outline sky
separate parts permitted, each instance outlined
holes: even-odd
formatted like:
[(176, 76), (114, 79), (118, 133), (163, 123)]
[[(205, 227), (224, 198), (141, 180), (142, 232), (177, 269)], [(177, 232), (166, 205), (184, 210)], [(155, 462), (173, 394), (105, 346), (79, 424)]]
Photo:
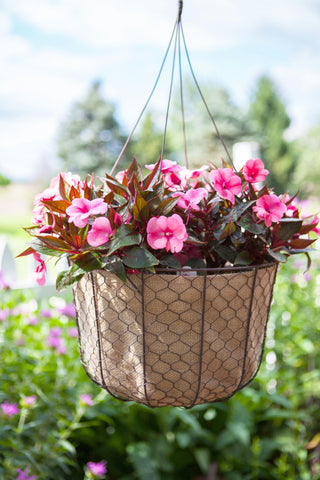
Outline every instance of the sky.
[[(0, 0), (0, 172), (16, 181), (30, 181), (36, 176), (57, 168), (56, 151), (56, 140), (59, 127), (75, 102), (84, 98), (92, 82), (101, 79), (104, 98), (116, 104), (116, 113), (120, 123), (130, 130), (138, 116), (155, 81), (176, 19), (178, 1), (122, 0)], [(320, 120), (320, 0), (271, 0), (264, 2), (249, 0), (184, 0), (182, 22), (192, 64), (200, 85), (211, 83), (226, 87), (235, 103), (242, 108), (247, 108), (259, 76), (266, 74), (274, 78), (292, 121), (288, 134), (290, 138), (301, 135)], [(167, 97), (169, 78), (163, 77), (150, 108), (161, 109)]]

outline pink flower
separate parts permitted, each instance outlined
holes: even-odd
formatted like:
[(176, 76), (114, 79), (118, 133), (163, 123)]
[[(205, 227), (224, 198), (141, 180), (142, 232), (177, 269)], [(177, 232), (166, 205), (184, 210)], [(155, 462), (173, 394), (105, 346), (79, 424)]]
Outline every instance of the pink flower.
[(27, 396), (23, 399), (25, 403), (29, 406), (33, 405), (36, 401), (37, 400), (37, 396), (35, 395), (30, 395), (32, 396)]
[(103, 199), (99, 198), (95, 199), (91, 201), (87, 199), (83, 198), (75, 198), (70, 206), (66, 210), (67, 215), (69, 215), (69, 223), (74, 223), (77, 227), (82, 228), (86, 226), (91, 215), (95, 215), (102, 214), (106, 213), (108, 206)]
[(76, 312), (75, 307), (73, 303), (69, 303), (62, 307), (58, 308), (59, 313), (66, 316), (71, 317), (71, 318), (76, 316)]
[(39, 263), (34, 273), (34, 278), (37, 283), (41, 286), (43, 286), (45, 284), (46, 280), (45, 276), (46, 274), (46, 267), (45, 263), (41, 258), (40, 254), (38, 253), (33, 253), (33, 256), (36, 261), (39, 262)]
[(80, 398), (80, 402), (85, 405), (92, 406), (94, 404), (93, 400), (92, 395), (86, 394), (82, 394), (78, 397)]
[(28, 321), (28, 325), (36, 325), (40, 322), (39, 321), (38, 317), (34, 316), (33, 316), (29, 318)]
[(70, 337), (75, 338), (78, 336), (78, 331), (76, 327), (72, 327), (68, 329), (68, 333)]
[(174, 172), (170, 172), (164, 176), (164, 180), (166, 188), (170, 190), (183, 190), (185, 189), (187, 185), (185, 179), (180, 177), (181, 176)]
[(3, 414), (8, 417), (11, 417), (15, 415), (19, 414), (19, 410), (17, 405), (18, 404), (14, 403), (5, 402), (0, 405), (2, 410)]
[(17, 471), (18, 475), (15, 480), (36, 480), (37, 478), (38, 477), (34, 475), (30, 476), (29, 473), (29, 468), (28, 466), (25, 470), (17, 469), (16, 468), (16, 473)]
[(256, 205), (253, 209), (257, 216), (260, 220), (264, 220), (267, 227), (271, 226), (272, 222), (279, 222), (283, 215), (286, 211), (286, 206), (274, 193), (269, 195), (264, 195), (257, 200)]
[(89, 462), (88, 461), (87, 466), (89, 470), (95, 477), (99, 478), (103, 478), (107, 472), (106, 465), (106, 461), (101, 461), (96, 463), (94, 462)]
[(169, 249), (172, 253), (176, 253), (182, 250), (184, 242), (188, 237), (187, 231), (182, 219), (179, 215), (175, 214), (170, 217), (161, 216), (157, 218), (152, 216), (147, 225), (147, 241), (150, 246), (155, 249), (160, 249), (165, 248), (167, 252)]
[(110, 222), (107, 218), (103, 217), (98, 217), (100, 218), (96, 218), (89, 233), (88, 232), (87, 240), (90, 246), (97, 247), (102, 245), (108, 242), (109, 238), (112, 233), (112, 228)]
[[(191, 208), (195, 210), (199, 211), (200, 209), (198, 205), (207, 195), (207, 190), (203, 188), (190, 188), (185, 194), (181, 196), (177, 203), (178, 206), (182, 208), (187, 209)], [(180, 195), (178, 194), (173, 194), (173, 196)]]
[(251, 159), (246, 162), (246, 163), (243, 168), (243, 173), (246, 181), (250, 183), (262, 182), (265, 181), (267, 175), (268, 175), (269, 171), (265, 169), (264, 168), (264, 164), (261, 159)]
[(210, 171), (209, 178), (213, 184), (214, 188), (220, 197), (229, 200), (233, 205), (235, 202), (235, 196), (241, 193), (242, 188), (241, 181), (240, 177), (233, 172), (230, 168), (218, 168), (220, 169)]
[[(162, 161), (161, 172), (164, 174), (170, 173), (174, 173), (178, 172), (182, 170), (182, 167), (177, 164), (176, 162), (165, 159)], [(151, 164), (149, 165), (145, 165), (146, 168), (150, 170), (153, 170), (155, 166), (155, 164)]]

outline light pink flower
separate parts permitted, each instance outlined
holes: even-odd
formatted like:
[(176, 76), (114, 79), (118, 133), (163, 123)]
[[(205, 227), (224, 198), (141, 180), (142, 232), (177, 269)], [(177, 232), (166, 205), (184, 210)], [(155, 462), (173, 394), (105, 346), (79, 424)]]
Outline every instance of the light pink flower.
[(69, 336), (73, 338), (76, 338), (78, 335), (78, 331), (76, 327), (72, 327), (67, 330)]
[(41, 258), (40, 254), (38, 253), (33, 253), (33, 256), (36, 261), (39, 262), (39, 263), (34, 273), (34, 278), (37, 283), (41, 286), (43, 286), (45, 284), (46, 280), (45, 276), (46, 274), (46, 267), (45, 263)]
[(210, 171), (209, 178), (213, 184), (214, 188), (220, 197), (229, 200), (233, 205), (235, 202), (235, 196), (241, 193), (242, 188), (241, 181), (240, 177), (233, 172), (230, 168), (218, 168), (220, 169)]
[(112, 233), (112, 228), (110, 222), (107, 218), (103, 217), (99, 217), (94, 220), (92, 227), (87, 236), (87, 240), (90, 246), (97, 247), (102, 245), (108, 242), (109, 238)]
[[(182, 167), (177, 164), (176, 162), (165, 159), (162, 161), (161, 172), (164, 174), (170, 173), (174, 173), (178, 172), (182, 170)], [(153, 170), (155, 166), (155, 164), (148, 164), (150, 165), (145, 165), (146, 168), (150, 170)]]
[(76, 316), (76, 311), (75, 307), (73, 303), (69, 303), (64, 306), (57, 309), (61, 315), (64, 315), (72, 318)]
[(259, 159), (251, 159), (247, 161), (243, 168), (244, 179), (250, 183), (262, 182), (265, 181), (267, 175), (268, 175), (269, 171), (265, 169), (264, 168), (264, 164), (261, 159), (257, 158)]
[(164, 176), (164, 182), (167, 189), (176, 191), (177, 190), (183, 190), (186, 188), (187, 184), (186, 179), (183, 177), (174, 172), (170, 172)]
[(30, 326), (37, 325), (39, 322), (39, 318), (37, 316), (33, 316), (29, 318), (27, 323), (29, 324), (27, 325), (32, 325)]
[[(208, 193), (206, 189), (202, 188), (190, 188), (185, 194), (180, 197), (177, 203), (178, 206), (182, 208), (187, 209), (191, 208), (197, 211), (201, 210), (200, 209), (198, 205), (207, 195)], [(178, 194), (173, 194), (173, 196), (180, 195)]]
[(88, 462), (87, 465), (88, 468), (91, 473), (97, 478), (103, 478), (107, 472), (106, 463), (106, 461), (101, 461), (96, 463), (94, 462)]
[(82, 394), (78, 397), (80, 398), (80, 402), (85, 405), (92, 406), (94, 403), (92, 396), (93, 395), (86, 394)]
[(27, 469), (22, 470), (17, 468), (16, 471), (18, 474), (18, 475), (15, 480), (36, 480), (38, 477), (34, 475), (29, 476), (29, 467), (25, 468)]
[(38, 397), (36, 396), (38, 395), (29, 395), (31, 396), (27, 396), (21, 399), (21, 404), (24, 406), (30, 407), (34, 405)]
[(91, 215), (95, 215), (102, 214), (106, 213), (108, 206), (103, 199), (99, 198), (90, 201), (90, 200), (83, 198), (75, 198), (70, 206), (66, 210), (66, 212), (69, 217), (69, 223), (74, 223), (77, 227), (82, 228), (86, 226)]
[(14, 403), (5, 402), (0, 405), (2, 410), (3, 414), (8, 417), (11, 417), (15, 415), (19, 414), (19, 410), (17, 405), (18, 404)]
[(122, 183), (125, 176), (125, 172), (126, 173), (123, 169), (122, 171), (119, 171), (115, 176), (116, 180), (120, 183)]
[(165, 248), (167, 252), (169, 249), (172, 253), (176, 253), (182, 250), (184, 242), (188, 237), (187, 231), (182, 219), (179, 215), (175, 214), (170, 217), (161, 216), (159, 217), (152, 217), (147, 224), (147, 241), (150, 246), (155, 249), (160, 249)]
[(256, 204), (253, 208), (253, 210), (256, 214), (259, 219), (264, 221), (267, 227), (270, 227), (273, 222), (279, 222), (283, 215), (286, 211), (286, 206), (274, 193), (269, 195), (264, 195), (257, 200)]

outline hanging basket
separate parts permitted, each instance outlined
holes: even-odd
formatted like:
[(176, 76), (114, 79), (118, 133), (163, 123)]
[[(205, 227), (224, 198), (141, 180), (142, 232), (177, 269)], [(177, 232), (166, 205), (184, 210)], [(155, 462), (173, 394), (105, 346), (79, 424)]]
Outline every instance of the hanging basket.
[(116, 398), (135, 401), (150, 407), (171, 406), (182, 406), (190, 408), (197, 404), (221, 401), (231, 396), (254, 378), (261, 362), (267, 322), (277, 268), (277, 263), (251, 267), (234, 267), (201, 271), (192, 270), (151, 274), (141, 273), (130, 273), (126, 283), (108, 271), (98, 270), (84, 276), (74, 289), (74, 293), (79, 333), (79, 340), (82, 363), (89, 377)]

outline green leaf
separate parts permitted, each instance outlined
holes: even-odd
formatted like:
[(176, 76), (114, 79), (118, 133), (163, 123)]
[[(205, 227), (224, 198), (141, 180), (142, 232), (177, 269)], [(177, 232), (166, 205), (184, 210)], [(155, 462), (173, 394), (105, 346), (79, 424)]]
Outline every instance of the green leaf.
[(131, 179), (132, 175), (135, 174), (137, 179), (139, 182), (142, 181), (143, 177), (143, 173), (141, 165), (139, 164), (134, 156), (132, 161), (127, 170), (126, 169), (126, 174), (129, 179)]
[(131, 228), (127, 225), (122, 224), (117, 230), (114, 239), (110, 243), (108, 254), (109, 256), (114, 252), (120, 248), (132, 245), (137, 245), (141, 243), (141, 235), (138, 233), (133, 233)]
[(71, 204), (72, 203), (65, 200), (43, 200), (42, 202), (48, 209), (53, 211), (56, 212), (65, 214), (66, 212), (66, 210)]
[(233, 264), (235, 260), (237, 253), (229, 247), (222, 245), (220, 245), (211, 250), (214, 256), (215, 252), (223, 259)]
[(123, 258), (123, 263), (130, 268), (136, 269), (139, 268), (144, 268), (159, 264), (159, 260), (155, 257), (147, 250), (141, 247), (135, 247), (125, 252), (127, 253), (125, 255)]
[(106, 182), (111, 191), (125, 198), (126, 200), (129, 196), (130, 198), (130, 193), (127, 187), (126, 187), (117, 181), (112, 177), (107, 174), (106, 175)]
[(256, 223), (254, 219), (250, 213), (246, 213), (245, 215), (238, 220), (237, 224), (243, 228), (247, 231), (254, 234), (261, 235), (259, 234), (264, 234), (266, 231), (266, 227), (261, 223)]
[(204, 269), (207, 267), (206, 263), (203, 259), (198, 257), (196, 257), (188, 259), (184, 266), (187, 266), (192, 268), (193, 269)]
[(181, 265), (177, 258), (176, 258), (172, 255), (165, 255), (165, 256), (160, 258), (159, 261), (160, 264), (169, 268), (180, 269), (181, 269)]
[(135, 219), (139, 219), (140, 218), (145, 220), (149, 218), (149, 209), (148, 204), (144, 198), (137, 192), (134, 205), (133, 208), (133, 215)]
[(56, 282), (56, 288), (58, 292), (59, 292), (65, 288), (69, 287), (80, 280), (83, 276), (85, 272), (76, 265), (74, 264), (70, 269), (60, 272), (57, 277)]
[(228, 224), (223, 223), (219, 228), (214, 231), (214, 235), (217, 240), (222, 240), (226, 238), (232, 234), (234, 231), (235, 233), (236, 228), (235, 224), (232, 222), (226, 223)]
[(223, 223), (230, 222), (236, 222), (241, 216), (249, 207), (255, 203), (255, 200), (247, 202), (238, 204), (233, 207), (231, 213), (227, 216), (223, 218)]
[(31, 248), (39, 253), (46, 255), (53, 256), (61, 256), (61, 250), (53, 249), (55, 248), (50, 248), (43, 243), (39, 238), (38, 238), (29, 243), (29, 244)]
[(103, 264), (94, 254), (90, 252), (86, 252), (86, 253), (79, 255), (74, 256), (74, 260), (73, 260), (76, 265), (86, 272), (90, 272), (94, 270), (103, 268)]
[(234, 263), (235, 265), (244, 266), (252, 264), (253, 260), (253, 259), (248, 251), (241, 251), (236, 257)]
[(104, 268), (118, 276), (124, 283), (127, 280), (126, 271), (122, 261), (119, 257), (113, 256), (104, 264)]
[(269, 248), (267, 248), (267, 251), (272, 258), (281, 263), (286, 263), (287, 259), (285, 255), (277, 251), (274, 251)]

